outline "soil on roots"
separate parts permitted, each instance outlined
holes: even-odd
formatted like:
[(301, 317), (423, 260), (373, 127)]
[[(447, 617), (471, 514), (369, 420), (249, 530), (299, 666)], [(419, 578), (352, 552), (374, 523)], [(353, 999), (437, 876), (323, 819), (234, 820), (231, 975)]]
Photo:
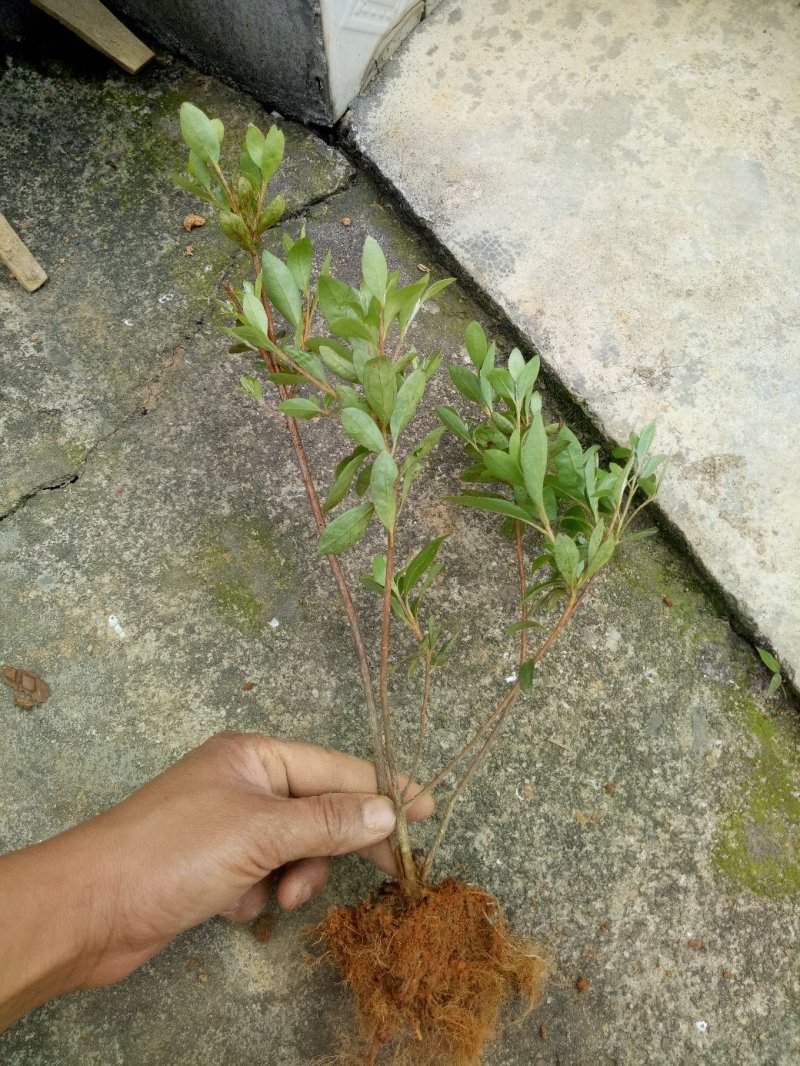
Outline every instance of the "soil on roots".
[(529, 1011), (535, 1004), (549, 965), (531, 946), (507, 933), (498, 899), (473, 886), (448, 878), (438, 885), (422, 887), (412, 902), (398, 883), (385, 884), (377, 896), (350, 908), (333, 909), (317, 930), (325, 955), (353, 990), (367, 1049), (364, 1060), (370, 1064), (411, 1062), (443, 1066), (469, 1066), (478, 1063), (482, 1050), (495, 1031), (503, 1004), (513, 993), (521, 995)]

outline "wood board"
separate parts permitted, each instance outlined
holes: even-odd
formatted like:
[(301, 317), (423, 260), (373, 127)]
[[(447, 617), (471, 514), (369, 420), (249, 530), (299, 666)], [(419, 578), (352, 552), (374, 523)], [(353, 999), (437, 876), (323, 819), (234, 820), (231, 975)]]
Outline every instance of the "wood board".
[(47, 281), (48, 276), (8, 222), (4, 215), (0, 212), (0, 257), (20, 283), (27, 291), (32, 292), (36, 290)]
[(154, 53), (142, 42), (98, 0), (31, 0), (35, 5), (56, 19), (93, 47), (116, 62), (129, 73), (135, 73), (153, 57)]

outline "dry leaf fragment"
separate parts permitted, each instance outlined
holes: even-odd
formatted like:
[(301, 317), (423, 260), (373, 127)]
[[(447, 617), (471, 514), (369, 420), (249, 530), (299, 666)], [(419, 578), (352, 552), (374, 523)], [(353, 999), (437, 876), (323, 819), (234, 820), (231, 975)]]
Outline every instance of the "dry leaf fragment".
[(13, 689), (13, 698), (16, 705), (22, 709), (29, 710), (35, 706), (43, 704), (50, 697), (50, 689), (46, 682), (35, 673), (7, 665), (3, 669), (3, 682)]
[(194, 255), (194, 246), (190, 244), (185, 247), (184, 254), (190, 257)]
[(577, 991), (581, 993), (585, 992), (589, 986), (589, 981), (584, 977), (579, 977), (576, 982), (575, 986)]
[(346, 216), (341, 219), (343, 226), (348, 227), (350, 227), (352, 223), (351, 223), (351, 218)]
[(705, 947), (705, 943), (703, 939), (695, 937), (691, 937), (687, 941), (688, 946), (693, 950), (703, 950)]
[(194, 214), (188, 214), (184, 219), (182, 223), (184, 230), (188, 232), (195, 228), (204, 226), (206, 223), (206, 218), (202, 216)]

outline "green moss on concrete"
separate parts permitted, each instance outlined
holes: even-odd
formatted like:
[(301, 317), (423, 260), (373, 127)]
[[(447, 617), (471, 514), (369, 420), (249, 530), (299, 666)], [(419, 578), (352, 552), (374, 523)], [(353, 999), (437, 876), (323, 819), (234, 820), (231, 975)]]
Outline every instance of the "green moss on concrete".
[(264, 628), (264, 608), (248, 585), (242, 580), (220, 581), (210, 583), (210, 591), (219, 612), (228, 623), (245, 632), (258, 633)]
[(213, 607), (226, 623), (249, 637), (271, 632), (268, 621), (281, 604), (285, 605), (287, 592), (291, 592), (295, 586), (295, 568), (285, 557), (273, 530), (262, 523), (242, 516), (237, 516), (226, 520), (222, 528), (206, 539), (196, 555), (197, 569)]
[(767, 716), (751, 698), (735, 692), (729, 699), (736, 712), (744, 717), (757, 745), (743, 785), (744, 803), (728, 815), (721, 827), (714, 853), (715, 864), (722, 873), (759, 895), (774, 898), (800, 893), (800, 760), (796, 732), (790, 723)]

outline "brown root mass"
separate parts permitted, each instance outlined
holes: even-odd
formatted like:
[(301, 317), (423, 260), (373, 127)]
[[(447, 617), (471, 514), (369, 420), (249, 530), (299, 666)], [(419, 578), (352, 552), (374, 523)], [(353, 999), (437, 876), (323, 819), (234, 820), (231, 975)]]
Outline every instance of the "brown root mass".
[(549, 965), (531, 947), (506, 932), (499, 901), (478, 888), (449, 878), (438, 885), (421, 887), (413, 903), (396, 882), (383, 887), (379, 895), (352, 908), (332, 909), (317, 931), (328, 958), (355, 993), (361, 1026), (369, 1049), (365, 1061), (376, 1066), (382, 1049), (387, 1047), (388, 1061), (434, 1064), (441, 1066), (471, 1066), (479, 1061), (482, 1050), (495, 1031), (503, 1004), (515, 992), (533, 1008)]

